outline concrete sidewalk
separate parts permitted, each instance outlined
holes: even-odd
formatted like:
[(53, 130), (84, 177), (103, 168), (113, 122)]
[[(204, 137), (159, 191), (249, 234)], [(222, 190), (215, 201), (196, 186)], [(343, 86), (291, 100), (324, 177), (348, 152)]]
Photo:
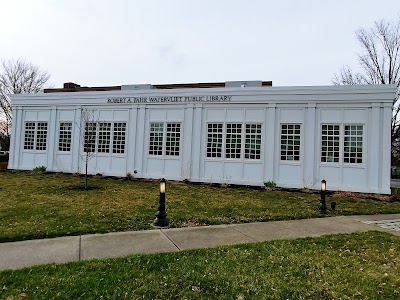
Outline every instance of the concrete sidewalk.
[[(400, 228), (392, 230), (380, 227), (382, 222), (372, 222), (383, 220), (400, 220), (400, 214), (393, 214), (389, 215), (343, 216), (312, 219), (240, 224), (181, 228), (101, 234), (97, 234), (5, 243), (0, 243), (0, 269), (15, 269), (39, 264), (54, 263), (60, 263), (83, 260), (93, 258), (112, 258), (124, 256), (134, 253), (151, 253), (170, 252), (183, 250), (253, 242), (258, 242), (276, 239), (289, 239), (319, 236), (329, 234), (363, 232), (371, 230), (385, 231), (400, 236)], [(398, 227), (398, 222), (390, 222)]]

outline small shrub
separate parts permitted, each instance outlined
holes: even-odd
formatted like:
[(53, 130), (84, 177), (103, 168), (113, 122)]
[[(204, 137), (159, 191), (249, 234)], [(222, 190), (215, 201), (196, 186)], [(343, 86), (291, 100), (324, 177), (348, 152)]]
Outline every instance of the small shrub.
[(273, 181), (265, 181), (264, 184), (265, 188), (269, 189), (273, 189), (276, 188), (276, 183)]
[(32, 169), (33, 173), (44, 173), (46, 170), (46, 166), (38, 166)]

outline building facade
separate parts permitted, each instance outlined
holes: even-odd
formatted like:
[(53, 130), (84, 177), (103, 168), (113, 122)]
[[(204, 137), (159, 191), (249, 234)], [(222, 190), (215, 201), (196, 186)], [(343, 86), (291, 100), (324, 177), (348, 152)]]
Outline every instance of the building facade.
[(81, 88), (75, 85), (62, 89), (47, 90), (46, 93), (12, 95), (13, 122), (9, 169), (29, 170), (37, 166), (46, 166), (47, 170), (57, 172), (84, 173), (86, 152), (91, 154), (88, 163), (89, 173), (116, 176), (125, 176), (129, 173), (139, 178), (161, 178), (199, 182), (249, 185), (262, 186), (265, 181), (273, 181), (280, 187), (319, 189), (321, 180), (326, 179), (328, 189), (389, 194), (390, 187), (391, 108), (395, 90), (394, 85), (359, 86), (272, 87), (264, 82), (228, 82), (222, 85), (215, 84), (163, 86), (137, 85), (106, 88)]

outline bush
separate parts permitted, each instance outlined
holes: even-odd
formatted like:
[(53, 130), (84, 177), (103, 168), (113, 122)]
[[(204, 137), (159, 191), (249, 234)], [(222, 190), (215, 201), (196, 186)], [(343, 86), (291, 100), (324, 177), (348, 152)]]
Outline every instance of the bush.
[(6, 154), (0, 154), (0, 162), (8, 162), (9, 160), (9, 155), (8, 153)]
[(276, 188), (276, 183), (273, 181), (266, 181), (265, 180), (264, 185), (267, 189), (272, 189)]
[(32, 169), (34, 170), (31, 170), (35, 173), (44, 173), (46, 171), (46, 167), (44, 166), (38, 166)]

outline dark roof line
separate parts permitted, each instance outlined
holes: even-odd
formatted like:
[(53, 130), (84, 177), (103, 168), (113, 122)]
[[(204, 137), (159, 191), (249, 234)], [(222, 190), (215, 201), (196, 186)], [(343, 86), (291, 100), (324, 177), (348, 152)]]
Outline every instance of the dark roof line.
[[(94, 87), (83, 87), (77, 84), (70, 82), (64, 84), (63, 88), (58, 88), (44, 89), (44, 93), (70, 92), (76, 92), (97, 91), (108, 91), (121, 90), (121, 86), (116, 86)], [(225, 82), (213, 82), (211, 83), (191, 83), (169, 84), (161, 84), (151, 85), (156, 89), (170, 89), (193, 88), (221, 88), (225, 87)], [(263, 86), (272, 86), (272, 81), (262, 81), (261, 84)]]

